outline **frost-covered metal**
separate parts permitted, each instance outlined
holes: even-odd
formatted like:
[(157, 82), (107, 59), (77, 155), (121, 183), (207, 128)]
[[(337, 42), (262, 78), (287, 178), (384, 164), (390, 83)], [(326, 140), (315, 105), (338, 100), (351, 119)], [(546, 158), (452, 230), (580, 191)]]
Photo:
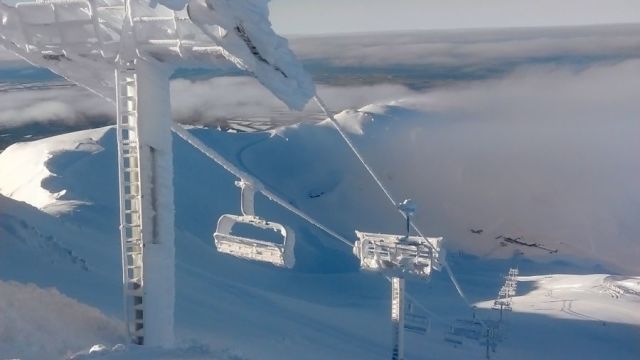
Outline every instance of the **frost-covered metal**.
[(116, 75), (118, 86), (117, 99), (117, 120), (121, 217), (121, 237), (123, 256), (123, 279), (126, 322), (128, 332), (133, 343), (157, 346), (169, 346), (173, 341), (174, 275), (174, 219), (173, 164), (169, 88), (163, 85), (170, 74), (158, 64), (137, 59), (122, 64)]
[(404, 360), (404, 340), (405, 318), (404, 305), (405, 307), (405, 278), (393, 277), (391, 281), (392, 282), (391, 303), (392, 340), (394, 340), (392, 344), (392, 360)]
[(274, 32), (269, 21), (268, 0), (163, 0), (153, 6), (146, 0), (126, 0), (130, 15), (125, 22), (125, 0), (48, 0), (21, 2), (14, 6), (0, 1), (0, 44), (35, 65), (44, 67), (107, 98), (114, 100), (115, 80), (113, 76), (122, 47), (123, 30), (132, 37), (131, 45), (137, 56), (158, 61), (174, 69), (179, 67), (220, 68), (238, 67), (254, 76), (276, 96), (291, 108), (302, 109), (315, 93), (315, 87), (311, 78), (291, 51), (286, 40)]
[(406, 331), (419, 335), (425, 335), (429, 330), (430, 325), (430, 321), (426, 314), (422, 313), (418, 310), (413, 302), (409, 300), (410, 301), (406, 301), (405, 312), (405, 322), (404, 327)]
[(124, 70), (117, 73), (118, 93), (118, 128), (117, 135), (118, 139), (120, 199), (121, 214), (120, 223), (122, 253), (125, 312), (127, 331), (136, 344), (144, 344), (144, 315), (145, 311), (143, 281), (143, 251), (144, 247), (142, 231), (142, 213), (143, 209), (141, 187), (140, 148), (138, 132), (137, 101), (137, 79), (135, 73)]
[(354, 253), (360, 261), (360, 266), (364, 271), (379, 272), (391, 278), (392, 288), (391, 316), (392, 326), (392, 360), (404, 360), (405, 303), (404, 294), (406, 276), (424, 280), (428, 280), (433, 270), (439, 268), (439, 257), (442, 238), (424, 238), (416, 236), (369, 233), (355, 231), (358, 238), (353, 249)]
[[(315, 93), (313, 82), (289, 49), (286, 40), (274, 34), (268, 19), (268, 0), (40, 0), (20, 2), (14, 5), (0, 1), (0, 44), (36, 66), (45, 67), (117, 104), (117, 120), (121, 234), (124, 294), (127, 329), (132, 343), (156, 346), (171, 346), (173, 339), (174, 277), (174, 208), (169, 79), (172, 72), (181, 67), (212, 68), (237, 67), (248, 72), (291, 108), (301, 109)], [(280, 259), (281, 267), (293, 264), (285, 245), (280, 256), (267, 256)]]
[[(292, 268), (295, 263), (294, 249), (295, 245), (295, 234), (292, 229), (281, 224), (265, 220), (255, 215), (254, 205), (255, 189), (248, 183), (241, 181), (235, 184), (241, 188), (241, 216), (226, 214), (219, 218), (214, 238), (217, 251), (234, 256), (250, 260), (265, 262), (281, 267)], [(252, 237), (236, 235), (233, 230), (239, 224), (261, 230), (273, 231), (281, 237), (281, 242), (274, 242)]]
[(360, 261), (361, 268), (366, 271), (381, 272), (389, 276), (411, 276), (426, 279), (431, 275), (433, 269), (439, 267), (438, 259), (440, 246), (442, 238), (424, 238), (416, 236), (395, 235), (391, 234), (368, 233), (356, 231), (358, 239), (354, 246), (354, 253)]
[(500, 319), (502, 319), (503, 313), (504, 310), (511, 311), (512, 309), (512, 298), (516, 295), (518, 278), (519, 270), (516, 268), (510, 268), (507, 276), (505, 276), (505, 283), (500, 289), (492, 307), (495, 310), (500, 310)]
[[(416, 210), (415, 204), (409, 199), (397, 205), (399, 210), (405, 215), (407, 221), (406, 228), (406, 235), (371, 233), (355, 231), (358, 238), (353, 247), (353, 251), (360, 261), (360, 266), (363, 271), (377, 272), (391, 278), (391, 311), (392, 333), (392, 360), (404, 360), (404, 332), (406, 328), (405, 299), (405, 276), (428, 281), (434, 269), (440, 269), (440, 262), (442, 237), (430, 237), (410, 236), (411, 219)], [(420, 324), (416, 326), (410, 326), (411, 330), (422, 331), (426, 332), (426, 328)], [(418, 320), (417, 317), (410, 320)]]

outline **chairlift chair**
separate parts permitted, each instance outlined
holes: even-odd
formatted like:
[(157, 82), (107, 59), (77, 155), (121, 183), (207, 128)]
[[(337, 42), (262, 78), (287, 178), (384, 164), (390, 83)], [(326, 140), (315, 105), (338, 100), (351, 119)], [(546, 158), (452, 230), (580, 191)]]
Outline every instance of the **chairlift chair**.
[(404, 359), (404, 330), (424, 334), (427, 330), (428, 318), (411, 312), (407, 314), (405, 310), (405, 277), (412, 277), (423, 281), (429, 280), (433, 269), (439, 270), (442, 257), (442, 237), (434, 238), (410, 235), (411, 225), (411, 219), (416, 210), (415, 204), (409, 199), (398, 204), (398, 208), (404, 215), (406, 219), (406, 235), (370, 233), (355, 231), (358, 238), (353, 247), (353, 252), (360, 261), (360, 268), (365, 271), (380, 273), (389, 278), (391, 282), (391, 311), (392, 333), (392, 359), (397, 360)]
[(425, 335), (429, 331), (430, 325), (430, 321), (427, 315), (421, 313), (415, 308), (411, 302), (408, 302), (406, 307), (405, 314), (405, 320), (404, 327), (406, 331), (419, 335)]
[(456, 319), (450, 329), (450, 334), (473, 340), (478, 340), (482, 337), (484, 326), (482, 322), (477, 320), (461, 319)]
[(450, 326), (448, 332), (445, 333), (444, 340), (448, 343), (457, 348), (458, 347), (465, 346), (465, 344), (472, 344), (477, 341), (481, 341), (484, 328), (485, 328), (482, 322), (474, 319), (456, 319)]
[[(295, 232), (290, 228), (281, 224), (265, 220), (255, 215), (254, 204), (255, 190), (251, 184), (240, 180), (236, 185), (241, 188), (241, 215), (224, 214), (219, 218), (214, 238), (217, 251), (223, 253), (245, 259), (270, 263), (279, 267), (292, 268), (295, 263), (294, 249), (295, 241)], [(272, 230), (282, 237), (282, 242), (278, 243), (242, 236), (234, 235), (233, 231), (236, 226), (242, 224), (261, 230)]]
[(409, 275), (428, 280), (433, 267), (438, 267), (438, 257), (442, 238), (425, 238), (417, 236), (406, 236), (390, 234), (369, 233), (356, 231), (358, 239), (353, 249), (354, 254), (360, 259), (362, 269), (366, 271), (381, 272), (389, 276)]

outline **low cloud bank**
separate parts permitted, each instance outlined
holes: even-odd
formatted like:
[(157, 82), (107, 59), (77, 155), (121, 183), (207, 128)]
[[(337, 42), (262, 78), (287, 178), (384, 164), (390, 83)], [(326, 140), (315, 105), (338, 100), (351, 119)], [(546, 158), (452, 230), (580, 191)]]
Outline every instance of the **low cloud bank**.
[[(439, 31), (299, 38), (292, 40), (292, 46), (317, 77), (335, 85), (319, 85), (319, 92), (335, 110), (360, 107), (370, 103), (376, 103), (415, 96), (421, 92), (414, 90), (463, 84), (472, 80), (503, 78), (525, 67), (565, 66), (577, 71), (608, 63), (615, 63), (640, 56), (640, 25), (618, 25), (553, 29), (538, 29)], [(301, 113), (291, 112), (253, 79), (244, 77), (224, 77), (200, 81), (177, 79), (172, 82), (174, 118), (185, 123), (212, 125), (228, 119), (273, 120), (288, 123), (318, 116), (319, 110), (312, 103)], [(8, 84), (0, 88), (0, 131), (27, 124), (57, 122), (90, 126), (95, 123), (94, 118), (115, 118), (115, 109), (113, 105), (83, 89), (58, 82), (51, 83)], [(345, 66), (354, 71), (343, 72)]]
[[(560, 254), (571, 254), (604, 264), (609, 268), (637, 273), (640, 250), (638, 215), (640, 208), (640, 194), (637, 180), (640, 176), (640, 141), (640, 103), (637, 99), (640, 82), (640, 59), (621, 63), (595, 66), (583, 71), (554, 68), (524, 70), (504, 79), (431, 92), (383, 106), (370, 106), (360, 110), (369, 114), (369, 121), (362, 124), (363, 136), (353, 135), (367, 157), (399, 198), (414, 197), (421, 206), (417, 219), (430, 234), (447, 236), (450, 245), (481, 255), (500, 253), (509, 257), (517, 247), (501, 248), (497, 235), (523, 236), (525, 241), (560, 250)], [(542, 250), (521, 248), (531, 255), (546, 255)], [(470, 230), (485, 229), (482, 235), (473, 235)]]
[(582, 63), (596, 60), (633, 58), (640, 56), (640, 24), (630, 25), (590, 26), (559, 28), (532, 28), (407, 32), (295, 38), (291, 42), (294, 50), (302, 59), (312, 63), (326, 63), (336, 66), (377, 66), (382, 67), (396, 65), (472, 66), (478, 67), (503, 63), (522, 62), (530, 63), (546, 59), (552, 61), (564, 60), (570, 62), (572, 58), (580, 58)]
[[(281, 119), (296, 118), (302, 120), (319, 113), (320, 109), (312, 101), (308, 104), (303, 112), (292, 112), (253, 79), (246, 77), (225, 77), (195, 82), (188, 80), (180, 79), (172, 81), (172, 95), (174, 118), (182, 122), (210, 124), (219, 119), (271, 118), (277, 121)], [(334, 109), (339, 110), (346, 108), (358, 108), (374, 102), (384, 102), (419, 94), (401, 85), (380, 84), (369, 86), (318, 86), (318, 91), (331, 105)]]
[[(282, 121), (304, 120), (319, 113), (319, 109), (311, 102), (303, 112), (292, 112), (251, 77), (222, 77), (207, 80), (195, 81), (179, 79), (172, 81), (173, 118), (183, 123), (212, 125), (221, 120), (236, 119), (256, 119)], [(64, 124), (84, 124), (91, 125), (96, 117), (107, 117), (115, 119), (115, 105), (76, 85), (67, 87), (33, 90), (18, 89), (4, 93), (0, 100), (0, 130), (9, 129), (26, 124), (58, 122)], [(418, 93), (400, 85), (379, 84), (371, 86), (319, 86), (319, 92), (337, 110), (348, 108), (357, 108), (373, 102), (389, 101), (399, 98), (416, 95)]]
[(75, 86), (44, 86), (34, 91), (29, 87), (15, 87), (4, 91), (0, 97), (0, 130), (7, 129), (33, 123), (41, 123), (56, 122), (68, 124), (91, 123), (91, 118), (108, 116), (115, 119), (115, 107), (105, 100), (82, 88)]

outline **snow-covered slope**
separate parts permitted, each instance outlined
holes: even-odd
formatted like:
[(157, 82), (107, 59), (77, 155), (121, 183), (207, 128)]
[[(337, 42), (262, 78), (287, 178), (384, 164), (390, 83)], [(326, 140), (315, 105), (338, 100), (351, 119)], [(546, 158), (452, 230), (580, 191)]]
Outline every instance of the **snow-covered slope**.
[[(0, 357), (18, 357), (27, 359), (58, 358), (82, 349), (90, 343), (122, 341), (124, 334), (123, 328), (114, 315), (121, 313), (118, 304), (122, 296), (113, 292), (120, 282), (120, 275), (112, 271), (119, 266), (118, 253), (110, 251), (107, 238), (99, 232), (76, 227), (24, 203), (0, 196), (0, 272), (3, 278), (13, 280), (8, 282), (0, 281)], [(87, 256), (101, 252), (105, 255), (99, 262), (89, 261)], [(111, 316), (107, 319), (95, 306)]]
[(70, 169), (56, 157), (57, 153), (65, 152), (63, 161), (67, 162), (69, 166), (75, 166), (74, 158), (87, 153), (95, 154), (104, 150), (102, 146), (96, 143), (96, 139), (103, 137), (106, 129), (102, 131), (79, 132), (59, 137), (55, 137), (42, 142), (35, 142), (22, 144), (18, 143), (6, 150), (0, 165), (6, 172), (2, 180), (2, 193), (14, 199), (28, 203), (38, 208), (43, 209), (50, 213), (65, 212), (71, 211), (78, 203), (72, 200), (69, 202), (62, 199), (66, 198), (73, 198), (73, 194), (65, 196), (68, 190), (74, 191), (73, 189), (61, 188), (56, 183), (57, 174), (51, 171), (69, 173)]
[[(584, 274), (620, 271), (631, 276), (639, 274), (632, 205), (638, 203), (637, 192), (628, 192), (637, 166), (617, 167), (612, 162), (626, 160), (635, 123), (619, 122), (616, 141), (599, 141), (594, 135), (611, 125), (589, 121), (577, 136), (571, 126), (535, 131), (521, 122), (497, 124), (487, 120), (463, 121), (443, 111), (448, 94), (343, 112), (339, 118), (397, 197), (413, 197), (420, 205), (417, 221), (433, 235), (445, 235), (450, 251), (449, 261), (472, 302), (490, 300), (498, 293), (501, 273), (517, 263), (523, 275), (578, 274), (570, 278), (557, 275), (550, 284), (542, 278), (522, 278), (537, 281), (535, 286), (522, 285), (496, 358), (515, 356), (525, 359), (599, 358), (605, 352), (617, 359), (632, 359), (640, 350), (636, 342), (640, 320), (633, 316), (621, 321), (624, 312), (638, 308), (636, 289), (612, 298), (610, 288), (634, 289), (634, 281)], [(246, 359), (383, 359), (388, 357), (388, 283), (378, 276), (359, 273), (350, 249), (261, 197), (256, 201), (257, 214), (287, 224), (297, 230), (296, 266), (291, 272), (216, 254), (210, 236), (221, 213), (239, 213), (239, 192), (229, 174), (180, 139), (175, 138), (177, 253), (177, 332), (181, 347), (199, 343), (213, 350), (209, 354)], [(0, 279), (57, 288), (61, 292), (116, 319), (120, 316), (120, 248), (118, 234), (115, 129), (103, 128), (14, 145), (0, 155), (0, 192), (36, 207), (1, 197)], [(191, 132), (346, 238), (353, 238), (353, 230), (401, 232), (402, 222), (329, 124), (298, 125), (272, 133), (233, 134), (195, 128)], [(456, 349), (443, 339), (451, 321), (472, 315), (442, 272), (428, 284), (409, 283), (409, 290), (432, 310), (430, 331), (426, 336), (408, 335), (408, 358), (480, 358), (484, 355), (478, 341), (468, 341)], [(532, 248), (503, 247), (494, 237), (500, 234), (518, 235), (560, 250), (554, 255)], [(547, 288), (561, 287), (564, 280), (580, 285), (570, 292), (553, 290), (553, 298), (545, 299)], [(574, 302), (573, 312), (553, 305), (541, 312), (548, 299)], [(91, 346), (93, 339), (82, 338), (68, 348), (72, 353)], [(544, 163), (530, 152), (535, 143), (544, 145)], [(108, 358), (136, 357), (127, 351), (110, 353)], [(209, 351), (195, 351), (193, 358), (208, 357)], [(485, 229), (481, 236), (468, 232), (470, 227)], [(580, 162), (582, 152), (591, 152), (589, 161)], [(616, 214), (613, 222), (601, 221), (606, 214)], [(101, 341), (112, 347), (114, 341), (111, 334)], [(478, 317), (495, 316), (489, 311), (480, 311)], [(559, 151), (570, 140), (570, 152)], [(536, 346), (541, 343), (559, 345), (554, 348)], [(524, 256), (513, 256), (516, 249), (524, 251)], [(505, 141), (505, 133), (517, 135)], [(438, 106), (425, 106), (435, 99)]]
[(54, 289), (42, 289), (32, 284), (26, 285), (14, 282), (0, 282), (0, 320), (0, 348), (2, 352), (1, 356), (32, 358), (40, 358), (46, 353), (52, 358), (59, 358), (69, 354), (74, 350), (80, 350), (88, 344), (94, 343), (123, 341), (122, 324), (106, 317), (99, 311), (75, 300), (69, 298)]
[[(637, 339), (640, 334), (638, 327), (640, 320), (640, 298), (636, 290), (640, 284), (640, 277), (618, 277), (599, 274), (587, 275), (564, 275), (552, 274), (541, 276), (525, 276), (519, 278), (519, 286), (529, 292), (513, 299), (513, 314), (510, 313), (509, 338), (519, 342), (518, 349), (514, 349), (514, 356), (524, 356), (536, 352), (554, 357), (565, 350), (568, 358), (579, 358), (602, 359), (610, 358), (623, 359), (632, 359), (638, 356), (640, 349), (637, 345)], [(560, 327), (544, 325), (549, 320), (535, 317), (541, 316), (564, 320), (556, 322), (566, 324)], [(568, 323), (572, 323), (571, 330), (574, 336), (567, 336)], [(479, 303), (479, 307), (491, 307), (492, 303)]]

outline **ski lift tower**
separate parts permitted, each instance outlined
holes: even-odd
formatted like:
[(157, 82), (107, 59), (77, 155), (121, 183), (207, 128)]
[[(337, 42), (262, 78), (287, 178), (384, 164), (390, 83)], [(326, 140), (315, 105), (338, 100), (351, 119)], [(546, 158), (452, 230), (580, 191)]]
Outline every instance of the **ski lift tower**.
[(505, 282), (499, 291), (498, 296), (495, 300), (492, 309), (500, 311), (500, 322), (503, 318), (503, 310), (512, 311), (512, 299), (516, 294), (518, 278), (519, 270), (516, 268), (510, 268), (507, 276), (505, 276)]
[(133, 344), (168, 347), (174, 342), (173, 323), (175, 288), (173, 157), (171, 128), (185, 131), (180, 125), (172, 122), (171, 116), (169, 76), (178, 68), (204, 68), (215, 69), (237, 67), (254, 76), (277, 97), (293, 109), (301, 109), (315, 93), (313, 82), (289, 49), (285, 40), (274, 33), (268, 20), (267, 0), (28, 0), (12, 5), (0, 1), (0, 44), (34, 65), (47, 68), (61, 76), (115, 103), (117, 108), (117, 125), (120, 219), (125, 317), (128, 335)]
[(411, 218), (415, 212), (415, 204), (410, 200), (406, 200), (397, 206), (404, 214), (407, 220), (407, 232), (405, 236), (388, 234), (356, 232), (358, 238), (353, 249), (354, 253), (360, 260), (361, 270), (381, 273), (391, 279), (391, 311), (392, 333), (392, 360), (404, 360), (405, 301), (405, 277), (411, 277), (422, 280), (428, 280), (433, 270), (438, 270), (440, 266), (439, 259), (441, 252), (442, 237), (434, 238), (425, 238), (418, 236), (410, 236)]

